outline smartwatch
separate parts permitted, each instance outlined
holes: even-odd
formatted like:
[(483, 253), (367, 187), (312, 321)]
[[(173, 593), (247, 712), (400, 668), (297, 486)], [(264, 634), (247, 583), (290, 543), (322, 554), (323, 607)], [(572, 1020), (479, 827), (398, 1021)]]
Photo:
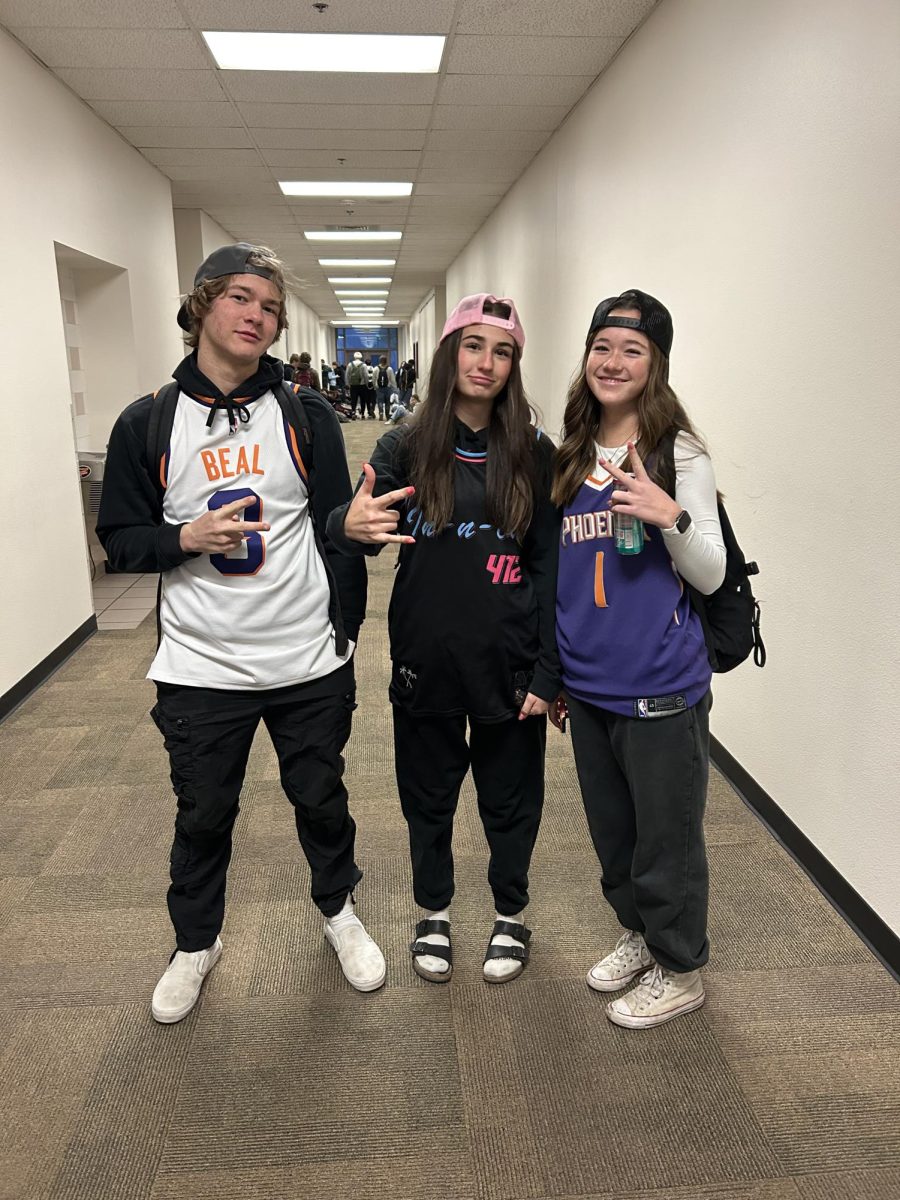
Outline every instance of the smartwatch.
[(683, 509), (679, 514), (675, 522), (674, 527), (680, 535), (687, 532), (691, 525), (692, 521), (691, 515), (688, 511)]

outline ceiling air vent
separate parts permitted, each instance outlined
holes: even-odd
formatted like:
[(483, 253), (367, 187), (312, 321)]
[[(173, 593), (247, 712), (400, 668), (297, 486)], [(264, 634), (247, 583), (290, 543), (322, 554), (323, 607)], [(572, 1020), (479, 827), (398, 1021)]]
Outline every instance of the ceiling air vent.
[(325, 231), (344, 232), (354, 232), (375, 231), (380, 229), (380, 226), (370, 225), (356, 225), (347, 224), (343, 225), (324, 225)]

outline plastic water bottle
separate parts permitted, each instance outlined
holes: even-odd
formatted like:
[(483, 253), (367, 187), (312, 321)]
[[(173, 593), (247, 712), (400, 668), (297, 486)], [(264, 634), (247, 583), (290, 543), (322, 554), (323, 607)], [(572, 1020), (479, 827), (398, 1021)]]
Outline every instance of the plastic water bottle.
[(635, 555), (640, 553), (644, 546), (644, 531), (643, 522), (638, 518), (619, 512), (613, 512), (613, 531), (616, 551), (623, 555)]

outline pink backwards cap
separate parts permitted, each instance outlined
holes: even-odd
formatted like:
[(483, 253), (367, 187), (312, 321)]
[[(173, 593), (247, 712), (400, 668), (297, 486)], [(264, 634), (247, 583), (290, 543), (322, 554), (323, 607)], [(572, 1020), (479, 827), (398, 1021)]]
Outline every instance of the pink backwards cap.
[[(441, 342), (454, 332), (470, 325), (488, 324), (510, 332), (519, 349), (520, 354), (524, 352), (525, 335), (513, 301), (508, 298), (498, 298), (491, 294), (476, 294), (462, 299), (448, 316), (440, 338)], [(508, 318), (484, 311), (485, 304), (506, 306), (509, 310)]]

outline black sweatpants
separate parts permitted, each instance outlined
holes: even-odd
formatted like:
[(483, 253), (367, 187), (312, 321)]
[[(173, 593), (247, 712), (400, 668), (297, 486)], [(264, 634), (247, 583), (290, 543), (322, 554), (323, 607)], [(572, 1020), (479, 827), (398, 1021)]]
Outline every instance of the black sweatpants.
[(342, 752), (350, 733), (356, 691), (351, 664), (320, 681), (267, 691), (228, 691), (157, 683), (157, 703), (151, 713), (165, 740), (177, 802), (168, 905), (179, 951), (196, 951), (212, 945), (223, 924), (227, 869), (231, 858), (233, 827), (239, 811), (239, 797), (253, 738), (260, 720), (264, 722), (277, 752), (283, 789), (293, 806), (299, 840), (311, 869), (311, 897), (325, 916), (335, 916), (362, 876), (354, 861), (355, 825), (349, 813)]
[(667, 970), (684, 973), (701, 967), (707, 960), (708, 870), (703, 825), (708, 778), (710, 693), (693, 707), (671, 717), (644, 719), (621, 716), (567, 696), (577, 772), (591, 837), (603, 870), (602, 888), (622, 927), (642, 933), (655, 960)]
[(490, 850), (488, 878), (498, 913), (507, 916), (518, 914), (528, 903), (528, 871), (543, 808), (546, 717), (515, 718), (495, 723), (469, 721), (469, 742), (466, 738), (466, 716), (417, 717), (394, 705), (394, 735), (396, 775), (402, 810), (408, 825), (416, 904), (430, 910), (444, 909), (454, 894), (452, 830), (461, 785), (471, 765), (480, 815)]

